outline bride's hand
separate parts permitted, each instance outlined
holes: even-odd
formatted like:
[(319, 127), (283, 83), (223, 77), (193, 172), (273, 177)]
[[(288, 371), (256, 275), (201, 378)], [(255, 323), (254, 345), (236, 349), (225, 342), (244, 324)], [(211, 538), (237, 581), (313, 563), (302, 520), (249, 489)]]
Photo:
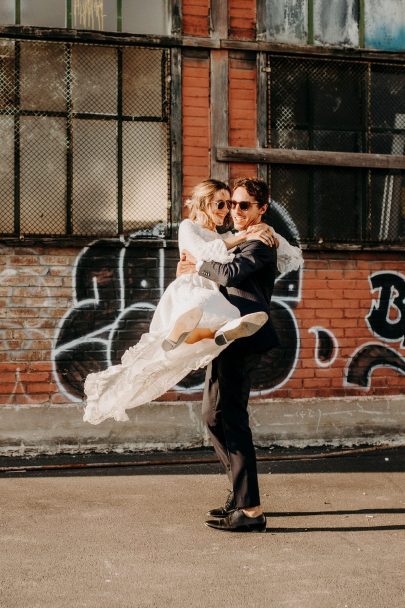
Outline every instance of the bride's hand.
[(272, 227), (264, 223), (260, 223), (248, 227), (247, 232), (246, 240), (261, 240), (262, 242), (270, 247), (274, 245), (277, 247), (279, 246), (279, 241)]
[(188, 274), (196, 272), (195, 259), (186, 249), (181, 252), (181, 258), (177, 265), (176, 276), (177, 277), (183, 274)]
[(191, 263), (194, 264), (196, 263), (196, 259), (188, 250), (184, 249), (181, 253), (181, 259), (182, 261), (186, 261)]

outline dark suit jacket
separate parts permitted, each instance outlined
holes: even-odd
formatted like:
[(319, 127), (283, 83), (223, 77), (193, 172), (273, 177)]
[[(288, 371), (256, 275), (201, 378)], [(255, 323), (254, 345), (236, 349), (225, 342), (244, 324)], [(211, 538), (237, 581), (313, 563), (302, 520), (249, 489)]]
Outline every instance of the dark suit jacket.
[(251, 240), (238, 246), (231, 251), (236, 255), (232, 262), (224, 264), (213, 262), (204, 262), (199, 270), (199, 274), (214, 281), (221, 286), (221, 291), (229, 301), (239, 309), (242, 316), (253, 312), (264, 311), (269, 315), (269, 319), (263, 327), (251, 337), (238, 340), (245, 351), (258, 353), (266, 351), (279, 343), (270, 315), (270, 302), (277, 273), (277, 251), (275, 247), (270, 248), (258, 240)]

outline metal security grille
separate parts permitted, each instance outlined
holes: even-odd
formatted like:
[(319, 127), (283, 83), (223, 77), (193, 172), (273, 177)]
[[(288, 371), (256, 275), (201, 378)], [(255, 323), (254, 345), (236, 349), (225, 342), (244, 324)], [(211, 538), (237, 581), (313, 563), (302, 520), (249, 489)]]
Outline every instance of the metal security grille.
[[(268, 56), (268, 148), (403, 155), (405, 151), (405, 66), (358, 61)], [(405, 239), (405, 179), (403, 170), (371, 169), (346, 167), (272, 164), (268, 170), (272, 198), (285, 206), (296, 222), (303, 241), (314, 242), (332, 241), (359, 242), (397, 242)]]
[(168, 49), (38, 41), (0, 40), (0, 131), (2, 144), (0, 148), (0, 233), (4, 235), (72, 235), (163, 234), (170, 228), (170, 150), (169, 107), (170, 55)]

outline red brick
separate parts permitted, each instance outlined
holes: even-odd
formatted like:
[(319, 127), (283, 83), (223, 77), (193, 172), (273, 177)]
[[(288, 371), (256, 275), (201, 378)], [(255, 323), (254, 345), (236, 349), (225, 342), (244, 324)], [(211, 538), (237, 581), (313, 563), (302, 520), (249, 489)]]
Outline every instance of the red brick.
[(187, 4), (183, 9), (183, 15), (187, 16), (191, 15), (196, 16), (207, 16), (208, 14), (208, 3), (193, 4), (187, 3)]
[(36, 383), (34, 382), (30, 382), (26, 384), (27, 388), (27, 394), (43, 393), (42, 394), (55, 392), (58, 390), (56, 384), (49, 382), (40, 382)]

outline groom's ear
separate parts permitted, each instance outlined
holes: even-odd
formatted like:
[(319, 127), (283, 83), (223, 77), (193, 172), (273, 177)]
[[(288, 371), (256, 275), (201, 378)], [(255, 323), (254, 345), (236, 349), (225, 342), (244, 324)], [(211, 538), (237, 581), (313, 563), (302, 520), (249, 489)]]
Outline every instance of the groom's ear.
[(259, 208), (260, 215), (261, 215), (265, 214), (268, 208), (268, 204), (267, 204), (263, 205), (263, 206)]

